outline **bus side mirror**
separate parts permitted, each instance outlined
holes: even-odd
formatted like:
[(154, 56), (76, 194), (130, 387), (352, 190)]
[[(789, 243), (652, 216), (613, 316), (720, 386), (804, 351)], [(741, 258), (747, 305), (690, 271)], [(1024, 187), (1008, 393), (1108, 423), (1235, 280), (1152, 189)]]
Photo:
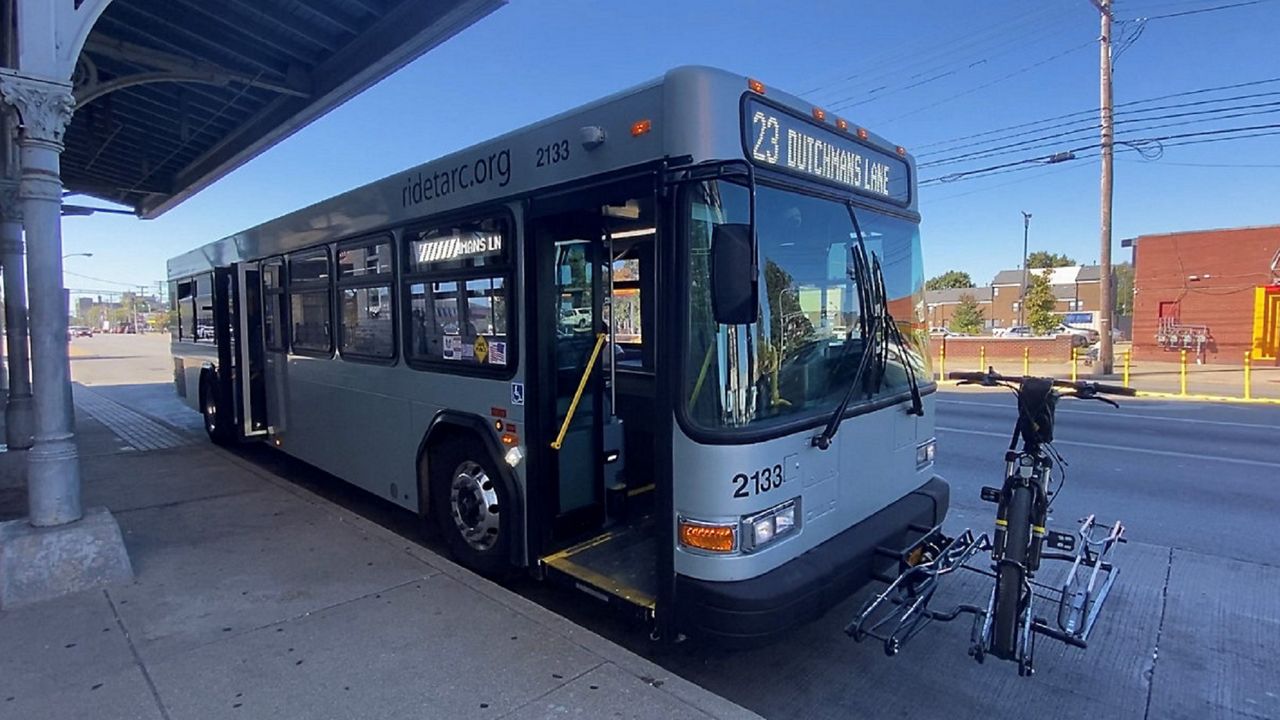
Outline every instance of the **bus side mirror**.
[(713, 312), (716, 322), (728, 325), (750, 324), (756, 322), (758, 315), (758, 283), (755, 262), (755, 251), (750, 224), (730, 224), (715, 225), (712, 236), (710, 276)]

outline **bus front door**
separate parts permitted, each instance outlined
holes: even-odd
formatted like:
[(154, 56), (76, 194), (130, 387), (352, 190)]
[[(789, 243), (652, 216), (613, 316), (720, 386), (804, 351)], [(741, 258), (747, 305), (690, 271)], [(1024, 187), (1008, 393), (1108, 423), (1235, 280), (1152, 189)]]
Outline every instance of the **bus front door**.
[(236, 266), (237, 297), (241, 300), (238, 307), (236, 334), (238, 340), (234, 345), (235, 365), (238, 369), (238, 380), (235, 390), (238, 396), (236, 404), (240, 409), (241, 430), (245, 438), (266, 435), (269, 426), (267, 408), (265, 373), (265, 350), (263, 330), (263, 302), (262, 283), (259, 264), (242, 264)]
[[(543, 310), (550, 315), (554, 326), (550, 333), (550, 351), (546, 357), (550, 368), (550, 393), (554, 408), (551, 429), (559, 445), (552, 450), (556, 481), (553, 534), (560, 537), (570, 537), (601, 526), (605, 518), (604, 483), (602, 461), (603, 375), (601, 358), (605, 348), (597, 348), (603, 327), (601, 319), (601, 287), (598, 256), (602, 249), (597, 230), (589, 230), (568, 234), (582, 237), (564, 237), (566, 229), (580, 223), (558, 223), (560, 237), (545, 245), (552, 253), (551, 282), (547, 283)], [(598, 228), (598, 221), (582, 225)]]

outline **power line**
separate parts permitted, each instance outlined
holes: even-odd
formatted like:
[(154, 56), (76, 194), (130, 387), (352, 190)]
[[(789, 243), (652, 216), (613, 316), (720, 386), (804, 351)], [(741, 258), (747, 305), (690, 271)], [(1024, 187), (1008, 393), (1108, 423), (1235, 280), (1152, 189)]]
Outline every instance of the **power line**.
[[(1096, 114), (1100, 108), (1095, 107), (1087, 110), (1076, 111), (1039, 120), (1031, 121), (945, 140), (919, 145), (917, 149), (936, 147), (940, 145), (953, 145), (963, 141), (997, 134), (1011, 130), (1015, 130), (1073, 117)], [(1179, 92), (1116, 104), (1116, 108), (1126, 107), (1182, 97), (1236, 89), (1280, 82), (1280, 77), (1269, 78), (1226, 85)], [(946, 150), (923, 154), (937, 154)]]
[[(859, 68), (857, 72), (837, 80), (825, 83), (799, 93), (801, 95), (808, 95), (850, 83), (850, 87), (875, 84), (905, 70), (915, 68), (967, 48), (979, 47), (991, 40), (1006, 40), (1014, 29), (1028, 24), (1028, 19), (1054, 13), (1054, 9), (1042, 6), (1005, 22), (988, 27), (976, 36), (969, 35), (958, 43), (939, 44), (940, 48), (922, 53), (916, 48), (906, 48), (882, 58), (878, 62)], [(925, 74), (931, 70), (924, 70), (916, 74)]]
[(64, 274), (94, 281), (100, 282), (132, 288), (146, 287), (155, 283), (130, 283), (100, 278), (63, 269)]
[[(1264, 103), (1258, 103), (1171, 114), (1157, 117), (1125, 118), (1115, 121), (1116, 125), (1151, 122), (1170, 119), (1208, 115), (1214, 116), (1178, 122), (1149, 125), (1131, 128), (1129, 132), (1182, 126), (1214, 120), (1224, 120), (1280, 112), (1280, 101)], [(1052, 146), (1044, 142), (1064, 138), (1099, 129), (1099, 124), (1095, 123), (1086, 126), (1003, 145), (980, 149), (950, 157), (918, 164), (919, 169), (995, 157), (1025, 150)], [(1143, 114), (1153, 109), (1135, 111)], [(1263, 95), (1276, 96), (1280, 93), (1268, 93)], [(1232, 112), (1237, 110), (1251, 110), (1251, 112)]]
[[(1165, 147), (1177, 147), (1195, 144), (1269, 136), (1280, 134), (1280, 123), (1272, 124), (1210, 130), (1143, 138), (1116, 139), (1115, 143), (1129, 146), (1134, 152), (1141, 143), (1163, 143)], [(942, 183), (948, 183), (1005, 169), (1022, 166), (1033, 166), (1056, 162), (1055, 157), (1042, 155), (999, 164), (988, 167), (965, 171), (920, 181), (921, 186)], [(1101, 149), (1101, 142), (1073, 148), (1057, 155), (1069, 154), (1073, 160), (1094, 155), (1079, 156), (1078, 153)], [(1246, 133), (1252, 133), (1225, 138), (1219, 136), (1231, 133)], [(1183, 140), (1182, 142), (1165, 143), (1170, 140)], [(1198, 141), (1189, 140), (1192, 138), (1203, 138)]]
[(1174, 18), (1205, 13), (1213, 12), (1260, 4), (1269, 0), (1246, 0), (1246, 1), (1206, 8), (1190, 10), (1160, 15), (1148, 16), (1141, 19), (1148, 20), (1153, 20)]

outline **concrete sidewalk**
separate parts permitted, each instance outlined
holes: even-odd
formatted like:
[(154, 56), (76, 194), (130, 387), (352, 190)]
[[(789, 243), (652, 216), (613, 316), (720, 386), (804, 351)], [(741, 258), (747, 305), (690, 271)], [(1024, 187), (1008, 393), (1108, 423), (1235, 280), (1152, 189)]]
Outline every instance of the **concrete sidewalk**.
[[(86, 507), (107, 506), (120, 522), (136, 573), (135, 583), (0, 612), (0, 717), (21, 718), (473, 718), (751, 718), (757, 716), (361, 517), (195, 436), (200, 418), (172, 413), (173, 403), (161, 401), (163, 385), (75, 389)], [(0, 520), (23, 515), (25, 504), (22, 453), (0, 453)]]

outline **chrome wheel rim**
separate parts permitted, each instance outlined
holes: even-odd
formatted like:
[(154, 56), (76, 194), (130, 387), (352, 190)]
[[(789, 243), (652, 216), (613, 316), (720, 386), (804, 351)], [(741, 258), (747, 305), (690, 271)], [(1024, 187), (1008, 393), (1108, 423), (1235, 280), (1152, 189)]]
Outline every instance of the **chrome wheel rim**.
[(450, 490), (450, 505), (452, 518), (459, 533), (469, 546), (478, 551), (484, 551), (493, 547), (498, 540), (500, 524), (499, 519), (500, 508), (494, 482), (477, 462), (467, 460), (460, 464), (453, 474)]

